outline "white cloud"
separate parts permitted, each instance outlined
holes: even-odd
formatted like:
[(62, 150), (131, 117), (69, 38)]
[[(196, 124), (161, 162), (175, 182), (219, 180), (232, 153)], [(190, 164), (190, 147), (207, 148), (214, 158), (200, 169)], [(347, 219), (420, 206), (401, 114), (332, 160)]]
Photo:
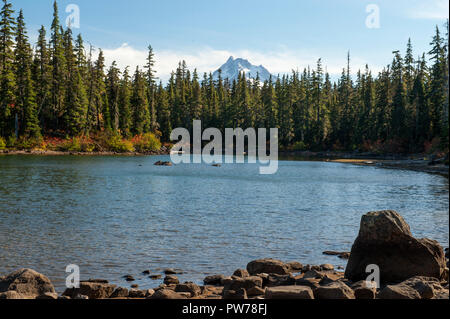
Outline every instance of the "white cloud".
[[(304, 68), (309, 66), (315, 68), (319, 55), (312, 52), (304, 51), (294, 51), (283, 47), (271, 52), (263, 52), (247, 50), (238, 50), (234, 51), (222, 50), (218, 50), (208, 47), (204, 47), (194, 51), (179, 51), (167, 50), (155, 51), (155, 55), (157, 76), (164, 82), (170, 77), (170, 73), (176, 69), (179, 61), (185, 60), (190, 70), (196, 68), (200, 76), (205, 72), (212, 72), (218, 69), (230, 56), (248, 59), (252, 64), (265, 66), (272, 74), (280, 74), (289, 73), (293, 70), (303, 71)], [(138, 66), (143, 67), (146, 63), (147, 51), (136, 49), (125, 43), (121, 46), (114, 49), (103, 49), (107, 67), (115, 60), (117, 64), (122, 70), (129, 65), (132, 71)], [(336, 58), (336, 51), (328, 57), (322, 55), (322, 63), (324, 68), (332, 75), (338, 75), (342, 72), (342, 68), (346, 66), (346, 52), (342, 52), (342, 57)], [(352, 57), (352, 69), (355, 73), (358, 69), (363, 69), (368, 62), (357, 57)], [(372, 72), (377, 72), (381, 69), (371, 66)]]
[(408, 14), (411, 18), (418, 19), (449, 19), (449, 4), (448, 0), (434, 0), (432, 1), (424, 1), (419, 5), (415, 6), (409, 10)]

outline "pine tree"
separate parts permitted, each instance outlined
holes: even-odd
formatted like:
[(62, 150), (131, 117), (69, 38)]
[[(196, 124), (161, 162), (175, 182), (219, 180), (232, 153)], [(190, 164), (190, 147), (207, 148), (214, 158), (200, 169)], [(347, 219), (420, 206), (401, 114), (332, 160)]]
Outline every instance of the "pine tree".
[(51, 110), (51, 91), (52, 77), (50, 63), (50, 54), (46, 39), (46, 31), (43, 25), (39, 31), (38, 42), (37, 42), (33, 64), (33, 72), (32, 72), (36, 96), (37, 109), (39, 114), (41, 127), (44, 131), (48, 131), (52, 113)]
[(65, 34), (65, 59), (67, 71), (67, 87), (65, 103), (65, 119), (67, 131), (73, 136), (77, 136), (84, 132), (86, 127), (87, 108), (88, 102), (83, 80), (77, 56), (74, 51), (73, 44), (72, 32), (70, 28), (68, 28)]
[(13, 18), (13, 13), (12, 4), (5, 0), (3, 0), (3, 6), (0, 12), (0, 136), (10, 136), (14, 131), (14, 118), (17, 113), (15, 106), (16, 101), (15, 90), (15, 83), (14, 68), (13, 64), (14, 58), (13, 48), (14, 42), (13, 38), (15, 30), (15, 22)]
[(158, 87), (157, 98), (157, 105), (160, 122), (162, 136), (163, 140), (168, 141), (170, 140), (170, 135), (172, 130), (171, 117), (169, 105), (169, 100), (167, 91), (163, 87), (161, 82)]
[(406, 124), (405, 122), (406, 112), (406, 104), (405, 83), (403, 77), (403, 60), (400, 55), (399, 51), (394, 51), (395, 56), (392, 65), (392, 85), (394, 94), (392, 100), (391, 132), (392, 135), (391, 138), (398, 137), (403, 138), (407, 137), (405, 135)]
[(442, 133), (443, 106), (445, 105), (446, 101), (445, 93), (447, 89), (445, 76), (446, 72), (446, 62), (447, 58), (445, 52), (445, 47), (443, 43), (443, 39), (440, 34), (440, 30), (436, 26), (436, 32), (431, 43), (432, 48), (429, 54), (433, 63), (431, 70), (431, 81), (429, 91), (429, 95), (431, 118), (432, 132), (433, 136), (440, 136)]
[(135, 134), (142, 134), (150, 131), (150, 116), (148, 106), (148, 102), (147, 98), (145, 81), (142, 73), (137, 66), (135, 73), (133, 83), (133, 91), (131, 99), (131, 106), (133, 114), (133, 123), (132, 132)]
[(14, 64), (16, 83), (16, 106), (15, 108), (18, 115), (19, 129), (19, 133), (24, 136), (30, 138), (38, 138), (41, 136), (37, 111), (37, 106), (31, 73), (32, 57), (32, 50), (29, 44), (22, 10), (20, 10), (17, 20), (16, 42), (16, 46)]
[(122, 78), (120, 82), (119, 93), (118, 108), (119, 106), (119, 128), (122, 133), (124, 137), (129, 137), (131, 134), (132, 117), (131, 108), (131, 103), (130, 105), (131, 98), (130, 79), (129, 72), (127, 67), (123, 73)]
[(117, 65), (114, 60), (108, 72), (106, 82), (106, 89), (108, 98), (108, 102), (110, 114), (110, 118), (109, 120), (111, 124), (114, 131), (119, 131), (119, 105), (120, 75), (120, 71), (117, 67)]
[(50, 44), (51, 44), (52, 85), (51, 88), (51, 123), (50, 125), (51, 129), (56, 130), (61, 129), (60, 124), (64, 115), (64, 104), (66, 93), (66, 80), (67, 76), (65, 72), (66, 71), (65, 60), (64, 44), (62, 28), (59, 21), (58, 8), (56, 1), (55, 0), (54, 5), (53, 21), (51, 28), (52, 31)]
[(154, 54), (153, 49), (151, 45), (149, 45), (148, 50), (147, 63), (145, 67), (146, 70), (145, 75), (147, 86), (147, 99), (149, 104), (150, 122), (150, 129), (153, 133), (159, 128), (157, 120), (157, 114), (155, 104), (155, 100), (156, 80), (154, 67), (155, 63)]

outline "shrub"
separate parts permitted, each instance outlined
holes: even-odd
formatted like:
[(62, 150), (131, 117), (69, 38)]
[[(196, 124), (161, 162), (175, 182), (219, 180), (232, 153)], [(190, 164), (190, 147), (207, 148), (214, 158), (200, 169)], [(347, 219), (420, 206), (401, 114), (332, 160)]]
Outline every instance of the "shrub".
[(141, 152), (156, 151), (160, 150), (162, 145), (161, 144), (160, 140), (152, 133), (146, 133), (146, 134), (135, 136), (132, 140), (132, 142), (136, 151)]
[(113, 134), (107, 142), (107, 148), (111, 151), (121, 153), (132, 152), (135, 150), (132, 142), (122, 139), (120, 135), (116, 134)]
[(8, 137), (7, 142), (6, 144), (8, 148), (14, 148), (16, 146), (16, 142), (17, 140), (15, 136), (14, 135), (10, 135), (12, 136)]
[(4, 138), (0, 137), (0, 150), (2, 150), (6, 149), (6, 140), (5, 142)]
[(15, 148), (19, 149), (23, 149), (27, 150), (31, 149), (40, 148), (43, 141), (42, 138), (32, 138), (22, 137), (15, 141)]
[(297, 142), (293, 144), (292, 149), (292, 150), (297, 151), (306, 151), (308, 147), (307, 146), (303, 141), (297, 141)]

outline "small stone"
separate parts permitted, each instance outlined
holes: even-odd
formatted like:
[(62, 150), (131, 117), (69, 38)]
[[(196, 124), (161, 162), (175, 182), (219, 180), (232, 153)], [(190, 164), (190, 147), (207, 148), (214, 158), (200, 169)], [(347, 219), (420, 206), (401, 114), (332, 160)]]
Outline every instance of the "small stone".
[(367, 281), (363, 280), (352, 285), (351, 288), (353, 289), (355, 296), (356, 299), (375, 299), (376, 295), (376, 289), (375, 285), (369, 285), (368, 286)]
[(186, 299), (186, 297), (172, 290), (168, 289), (159, 289), (161, 290), (157, 290), (154, 294), (149, 297), (149, 299), (155, 299), (153, 300), (162, 299)]
[(177, 276), (173, 275), (168, 275), (164, 278), (164, 282), (166, 285), (173, 284), (179, 284), (179, 280)]
[(128, 297), (129, 292), (127, 288), (119, 287), (117, 287), (114, 291), (110, 297), (111, 298), (124, 298)]
[(36, 299), (43, 300), (54, 300), (58, 299), (58, 295), (57, 293), (47, 292), (37, 297), (36, 298)]
[(146, 290), (145, 296), (146, 298), (150, 298), (155, 292), (155, 290), (151, 289), (147, 289), (149, 290)]
[(265, 289), (258, 287), (255, 286), (247, 290), (247, 294), (249, 297), (260, 296), (265, 294)]
[(323, 264), (320, 266), (321, 270), (327, 271), (331, 271), (334, 270), (334, 266), (330, 264)]
[(144, 275), (150, 275), (150, 270), (145, 270), (141, 273)]
[(354, 293), (352, 289), (342, 282), (337, 281), (330, 284), (323, 286), (321, 286), (314, 290), (314, 297), (317, 299), (355, 299)]
[(397, 285), (388, 285), (380, 291), (380, 292), (377, 297), (379, 299), (421, 299), (421, 297), (419, 293), (413, 288), (407, 285), (404, 285), (401, 284)]
[(248, 277), (250, 276), (247, 270), (243, 269), (238, 269), (233, 273), (233, 277), (234, 276), (242, 278)]
[(281, 287), (275, 287), (267, 288), (265, 292), (265, 299), (282, 299), (284, 300), (289, 299), (315, 299), (311, 288), (304, 286), (283, 286)]
[(224, 290), (223, 293), (223, 299), (232, 300), (239, 300), (248, 299), (248, 297), (245, 289), (243, 288), (241, 288), (237, 290)]
[(22, 296), (18, 293), (16, 291), (10, 290), (11, 291), (1, 292), (0, 295), (0, 300), (5, 299), (7, 300), (12, 299), (23, 299), (23, 296)]
[(129, 292), (129, 298), (144, 298), (146, 297), (146, 293), (147, 291), (135, 289), (131, 289)]
[(135, 278), (131, 275), (127, 275), (123, 276), (124, 279), (129, 282), (131, 281), (135, 281)]
[(157, 280), (162, 278), (162, 275), (156, 274), (154, 275), (150, 275), (149, 278), (153, 280)]
[(199, 286), (191, 282), (187, 282), (183, 284), (177, 284), (175, 288), (175, 292), (182, 293), (188, 293), (191, 295), (188, 297), (196, 297), (201, 294), (201, 290)]
[(290, 273), (291, 271), (290, 267), (281, 261), (273, 259), (261, 259), (250, 262), (247, 266), (247, 271), (252, 275), (256, 275), (261, 273), (276, 274), (285, 275)]
[(293, 261), (286, 264), (289, 268), (290, 268), (292, 272), (301, 272), (303, 268), (303, 265), (299, 262)]
[(172, 275), (177, 274), (176, 270), (172, 268), (169, 268), (164, 270), (164, 274), (168, 275)]
[(225, 277), (222, 275), (213, 275), (211, 276), (207, 276), (203, 281), (205, 285), (208, 285), (217, 286), (222, 284), (222, 281)]

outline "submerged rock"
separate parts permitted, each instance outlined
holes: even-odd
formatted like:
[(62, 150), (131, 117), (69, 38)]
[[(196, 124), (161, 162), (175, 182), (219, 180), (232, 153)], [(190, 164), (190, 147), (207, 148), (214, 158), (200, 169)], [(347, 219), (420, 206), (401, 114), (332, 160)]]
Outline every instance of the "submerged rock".
[(362, 217), (359, 234), (353, 245), (348, 264), (346, 269), (345, 277), (353, 281), (365, 280), (367, 278), (366, 267), (373, 264), (378, 266), (380, 270), (380, 277), (383, 282), (398, 282), (418, 275), (430, 277), (441, 278), (445, 268), (445, 261), (443, 249), (438, 242), (428, 239), (417, 239), (412, 236), (409, 226), (397, 212), (393, 211), (382, 211), (378, 212), (370, 212)]
[(174, 165), (170, 162), (166, 161), (159, 161), (154, 164), (156, 166), (170, 166)]

